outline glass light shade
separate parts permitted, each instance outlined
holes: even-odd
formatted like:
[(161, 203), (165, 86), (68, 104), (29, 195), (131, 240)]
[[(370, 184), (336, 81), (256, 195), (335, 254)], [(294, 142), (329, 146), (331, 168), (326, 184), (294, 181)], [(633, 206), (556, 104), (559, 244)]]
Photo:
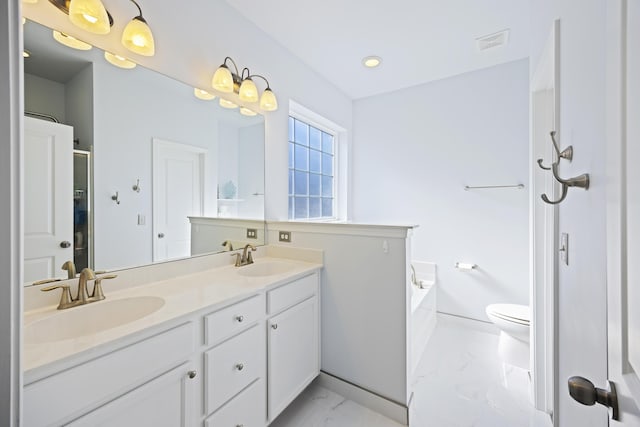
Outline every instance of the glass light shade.
[(243, 80), (239, 90), (239, 98), (244, 101), (249, 102), (258, 102), (258, 91), (255, 83), (248, 77)]
[(25, 49), (24, 51), (23, 49), (23, 58), (29, 58), (31, 55), (29, 51)]
[(68, 47), (79, 50), (84, 50), (84, 51), (92, 49), (92, 45), (81, 41), (73, 37), (56, 30), (53, 30), (53, 38), (60, 43)]
[(233, 92), (234, 85), (233, 84), (233, 78), (232, 74), (228, 68), (223, 63), (216, 71), (212, 79), (212, 87), (220, 92), (229, 93)]
[(265, 111), (274, 111), (278, 109), (277, 100), (275, 94), (268, 87), (262, 94), (260, 98), (260, 108)]
[(38, 0), (21, 0), (24, 2), (22, 3), (34, 4), (38, 2)]
[(194, 95), (198, 98), (202, 100), (211, 100), (215, 99), (216, 96), (204, 90), (198, 88), (194, 88)]
[(223, 98), (220, 98), (219, 103), (220, 106), (224, 108), (230, 109), (234, 109), (238, 107), (238, 105), (230, 101)]
[(107, 12), (104, 6), (100, 0), (71, 0), (69, 6), (69, 17), (71, 22), (75, 25), (89, 32), (97, 34), (108, 34), (110, 31), (110, 24)]
[(135, 68), (137, 64), (136, 63), (125, 58), (119, 55), (116, 55), (109, 52), (105, 51), (104, 56), (107, 61), (113, 65), (120, 68), (129, 69)]
[(243, 115), (248, 116), (255, 116), (258, 114), (252, 110), (245, 107), (241, 107), (240, 109), (240, 113)]
[(153, 56), (155, 53), (155, 45), (153, 36), (151, 30), (144, 19), (139, 16), (132, 19), (125, 28), (122, 35), (122, 43), (126, 48), (135, 53), (145, 56)]

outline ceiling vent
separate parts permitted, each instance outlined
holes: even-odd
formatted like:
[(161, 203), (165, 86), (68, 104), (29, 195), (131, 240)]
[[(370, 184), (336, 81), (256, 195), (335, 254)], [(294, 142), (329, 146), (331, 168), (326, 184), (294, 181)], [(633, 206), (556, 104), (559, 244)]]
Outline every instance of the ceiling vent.
[(505, 29), (505, 30), (480, 37), (476, 39), (478, 51), (482, 51), (508, 44), (509, 34), (509, 29)]

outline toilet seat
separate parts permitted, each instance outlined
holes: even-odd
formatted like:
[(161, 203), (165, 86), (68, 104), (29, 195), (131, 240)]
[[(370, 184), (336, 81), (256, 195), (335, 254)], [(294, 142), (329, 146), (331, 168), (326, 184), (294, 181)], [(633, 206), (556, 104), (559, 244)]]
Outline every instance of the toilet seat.
[(493, 304), (486, 307), (487, 313), (506, 321), (516, 323), (525, 326), (530, 326), (530, 311), (528, 306), (516, 304)]

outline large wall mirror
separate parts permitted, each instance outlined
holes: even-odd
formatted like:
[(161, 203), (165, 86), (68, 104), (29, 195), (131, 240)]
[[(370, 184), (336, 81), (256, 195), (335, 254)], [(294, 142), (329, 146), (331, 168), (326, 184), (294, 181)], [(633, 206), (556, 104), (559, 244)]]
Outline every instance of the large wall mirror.
[[(84, 267), (108, 271), (225, 250), (249, 243), (256, 245), (264, 244), (264, 118), (260, 115), (246, 116), (237, 109), (224, 109), (217, 103), (196, 98), (192, 87), (140, 66), (130, 69), (118, 68), (106, 61), (104, 52), (96, 48), (84, 51), (66, 47), (54, 40), (52, 30), (28, 20), (24, 26), (24, 45), (29, 54), (24, 60), (25, 102), (25, 280), (27, 284), (65, 274), (60, 268), (65, 261), (74, 260), (77, 272)], [(200, 232), (207, 238), (194, 242), (191, 236)], [(202, 218), (214, 217), (214, 229)]]

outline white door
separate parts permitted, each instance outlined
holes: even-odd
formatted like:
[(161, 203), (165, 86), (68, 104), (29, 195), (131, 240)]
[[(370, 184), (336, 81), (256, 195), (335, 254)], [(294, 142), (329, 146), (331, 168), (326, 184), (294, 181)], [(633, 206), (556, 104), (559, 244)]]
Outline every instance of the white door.
[(609, 52), (607, 75), (608, 113), (607, 130), (607, 173), (610, 184), (608, 188), (607, 228), (608, 264), (607, 284), (608, 292), (608, 359), (609, 379), (617, 388), (620, 420), (610, 422), (612, 426), (622, 425), (630, 427), (640, 426), (640, 336), (640, 191), (635, 187), (640, 181), (640, 0), (610, 0), (608, 4)]
[(154, 138), (153, 145), (153, 262), (190, 256), (191, 251), (190, 238), (191, 233), (190, 228), (189, 216), (202, 216), (204, 203), (204, 175), (206, 160), (206, 150), (188, 145), (165, 141)]
[(26, 195), (24, 209), (24, 279), (27, 284), (40, 279), (62, 276), (60, 268), (65, 261), (73, 259), (73, 127), (37, 119), (24, 117), (24, 191)]

